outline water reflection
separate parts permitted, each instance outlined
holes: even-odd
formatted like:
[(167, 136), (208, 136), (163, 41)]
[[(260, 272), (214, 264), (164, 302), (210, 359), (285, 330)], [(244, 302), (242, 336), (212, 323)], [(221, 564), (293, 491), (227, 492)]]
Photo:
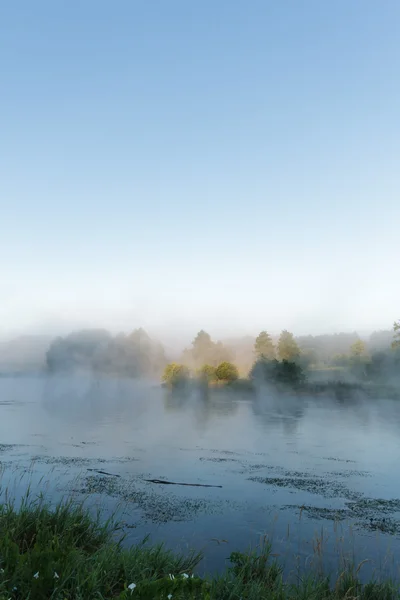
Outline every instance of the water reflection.
[(299, 422), (304, 417), (305, 405), (304, 400), (290, 396), (277, 397), (273, 395), (263, 395), (257, 394), (251, 403), (252, 411), (257, 422), (262, 423), (263, 429), (268, 430), (274, 429), (278, 426), (283, 427), (284, 433), (288, 436), (296, 434)]

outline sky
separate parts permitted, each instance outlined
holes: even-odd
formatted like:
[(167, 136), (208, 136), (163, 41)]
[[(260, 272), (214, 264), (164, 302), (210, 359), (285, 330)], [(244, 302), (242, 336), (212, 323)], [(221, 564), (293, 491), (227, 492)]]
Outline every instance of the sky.
[(400, 3), (396, 0), (283, 0), (276, 2), (265, 0), (84, 0), (17, 0), (0, 4), (0, 335), (68, 331), (82, 326), (126, 330), (139, 326), (162, 335), (183, 335), (204, 328), (216, 335), (255, 333), (264, 328), (274, 333), (286, 328), (297, 334), (388, 328), (400, 317), (400, 236)]

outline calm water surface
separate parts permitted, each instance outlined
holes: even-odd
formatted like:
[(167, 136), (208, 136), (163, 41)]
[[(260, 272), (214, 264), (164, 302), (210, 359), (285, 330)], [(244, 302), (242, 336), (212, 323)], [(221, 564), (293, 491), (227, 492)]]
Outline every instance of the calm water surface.
[[(204, 550), (205, 558), (199, 570), (222, 570), (231, 551), (256, 546), (266, 535), (288, 571), (310, 565), (332, 571), (340, 570), (342, 560), (371, 560), (362, 567), (364, 575), (399, 575), (395, 557), (399, 551), (400, 515), (400, 403), (388, 400), (372, 402), (357, 397), (340, 402), (330, 399), (277, 396), (265, 390), (252, 398), (217, 390), (206, 395), (199, 392), (172, 394), (156, 385), (121, 379), (98, 379), (91, 377), (0, 377), (0, 454), (3, 494), (6, 487), (18, 498), (30, 483), (34, 492), (45, 491), (52, 500), (64, 497), (86, 498), (91, 506), (101, 506), (106, 512), (117, 510), (127, 525), (127, 540), (134, 543), (150, 533), (152, 541), (165, 541), (168, 546), (184, 550), (189, 547)], [(161, 479), (180, 483), (203, 484), (222, 487), (194, 487), (149, 483), (145, 479)]]

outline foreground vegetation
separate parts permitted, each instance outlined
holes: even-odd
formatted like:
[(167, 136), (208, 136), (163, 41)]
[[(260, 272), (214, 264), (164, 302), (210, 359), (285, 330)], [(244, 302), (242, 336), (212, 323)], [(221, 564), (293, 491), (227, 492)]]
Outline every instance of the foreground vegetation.
[(143, 599), (170, 599), (271, 600), (356, 600), (387, 600), (400, 598), (400, 589), (391, 582), (361, 584), (358, 578), (359, 568), (343, 572), (335, 582), (310, 574), (306, 577), (296, 576), (294, 584), (284, 580), (281, 567), (271, 555), (271, 547), (266, 543), (256, 552), (230, 554), (230, 564), (224, 574), (213, 578), (202, 578), (192, 573), (202, 556), (195, 554), (184, 556), (176, 555), (161, 546), (150, 547), (145, 543), (128, 549), (124, 548), (120, 527), (112, 521), (101, 523), (99, 516), (93, 519), (83, 507), (70, 503), (60, 504), (53, 510), (41, 499), (31, 503), (27, 495), (20, 508), (8, 503), (0, 505), (0, 600), (40, 600)]

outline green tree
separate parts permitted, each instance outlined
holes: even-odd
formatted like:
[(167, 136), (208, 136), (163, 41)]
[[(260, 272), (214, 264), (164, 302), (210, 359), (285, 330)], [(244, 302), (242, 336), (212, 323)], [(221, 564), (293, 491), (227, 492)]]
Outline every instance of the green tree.
[(291, 386), (296, 386), (304, 383), (305, 379), (305, 375), (302, 367), (298, 364), (283, 359), (282, 362), (277, 363), (275, 370), (274, 376), (275, 382)]
[(182, 358), (183, 362), (187, 363), (196, 369), (201, 368), (202, 365), (209, 364), (215, 367), (222, 362), (232, 360), (231, 352), (219, 341), (218, 342), (214, 342), (209, 334), (203, 330), (200, 330), (197, 334), (192, 343), (192, 348), (184, 351)]
[(350, 351), (350, 359), (349, 363), (351, 371), (354, 375), (361, 379), (365, 379), (368, 375), (367, 370), (367, 364), (369, 360), (366, 350), (366, 343), (359, 339), (351, 346)]
[(278, 343), (278, 354), (281, 361), (285, 360), (291, 362), (296, 361), (300, 356), (300, 351), (299, 347), (294, 338), (294, 334), (286, 330), (283, 330), (280, 335)]
[(217, 366), (222, 362), (231, 362), (233, 357), (232, 353), (229, 348), (226, 347), (221, 341), (217, 341), (214, 345), (212, 353), (210, 359), (210, 361), (213, 366)]
[(350, 353), (353, 358), (360, 358), (366, 355), (366, 343), (359, 339), (353, 344), (352, 345), (350, 349)]
[(263, 358), (269, 360), (273, 360), (275, 357), (275, 350), (273, 342), (271, 337), (266, 331), (262, 331), (258, 336), (255, 341), (254, 348), (254, 352), (256, 356), (256, 359)]
[(201, 329), (198, 333), (192, 343), (192, 355), (195, 362), (196, 363), (200, 362), (204, 364), (206, 357), (209, 356), (213, 349), (214, 344), (213, 343), (211, 337), (208, 333)]
[(280, 362), (276, 360), (270, 361), (260, 357), (254, 364), (249, 374), (250, 379), (257, 383), (283, 384), (294, 387), (303, 383), (306, 378), (303, 370), (301, 366), (294, 362), (290, 362), (284, 359)]
[(227, 381), (231, 382), (238, 379), (239, 375), (238, 371), (235, 365), (229, 362), (225, 361), (218, 365), (215, 372), (216, 376), (219, 381)]
[(396, 321), (398, 322), (394, 322), (393, 328), (394, 336), (393, 334), (392, 349), (395, 350), (400, 349), (400, 320)]
[(270, 360), (261, 357), (255, 361), (249, 373), (249, 379), (260, 382), (268, 382), (273, 381), (276, 370), (279, 363), (276, 359)]
[(216, 372), (216, 368), (214, 366), (206, 364), (198, 370), (198, 373), (201, 379), (205, 380), (209, 382), (213, 382), (217, 380)]
[(165, 368), (162, 379), (163, 379), (163, 382), (169, 385), (177, 385), (186, 381), (189, 377), (190, 373), (188, 368), (184, 365), (176, 363), (169, 363)]

